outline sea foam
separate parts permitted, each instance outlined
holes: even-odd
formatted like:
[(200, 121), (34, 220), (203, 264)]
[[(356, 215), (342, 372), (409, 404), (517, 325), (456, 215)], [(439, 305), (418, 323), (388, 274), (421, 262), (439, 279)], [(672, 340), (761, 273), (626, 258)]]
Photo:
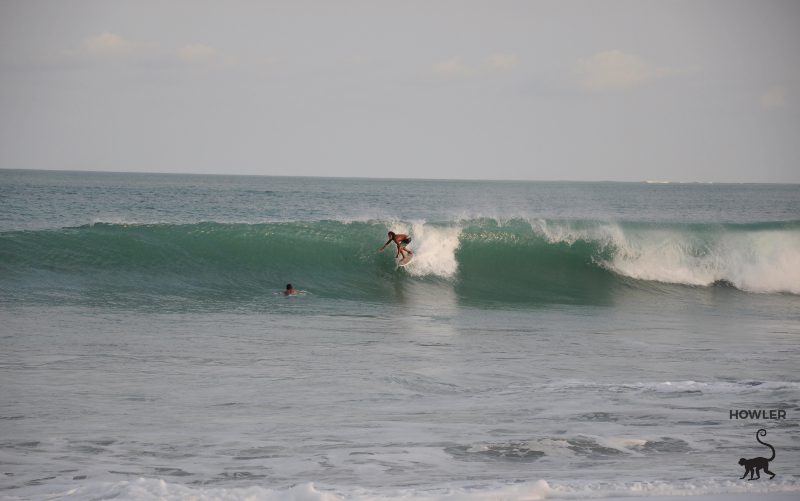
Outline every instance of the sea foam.
[(411, 230), (413, 236), (412, 247), (414, 254), (414, 260), (406, 267), (409, 273), (415, 276), (421, 276), (432, 275), (444, 278), (452, 278), (458, 270), (458, 262), (456, 258), (456, 251), (459, 246), (459, 239), (461, 232), (460, 227), (438, 227), (423, 223), (414, 223)]
[(229, 488), (219, 487), (196, 487), (166, 482), (160, 479), (139, 478), (135, 480), (118, 482), (93, 482), (59, 492), (45, 493), (38, 489), (31, 499), (62, 499), (66, 500), (105, 499), (140, 501), (217, 501), (473, 501), (534, 501), (548, 499), (595, 499), (623, 497), (632, 501), (670, 496), (712, 496), (715, 501), (731, 494), (758, 494), (760, 499), (785, 500), (800, 493), (800, 485), (791, 481), (778, 481), (760, 485), (727, 480), (714, 479), (678, 482), (615, 482), (567, 484), (537, 480), (520, 482), (508, 485), (468, 486), (453, 485), (431, 490), (411, 489), (377, 492), (356, 488), (331, 490), (317, 487), (312, 483), (303, 483), (287, 489), (274, 489), (257, 486)]
[(569, 223), (555, 223), (537, 219), (532, 224), (533, 229), (549, 242), (572, 245), (579, 241), (595, 243), (601, 250), (601, 255), (594, 257), (598, 264), (622, 276), (642, 280), (698, 286), (708, 286), (717, 283), (729, 283), (741, 290), (760, 293), (786, 292), (800, 294), (800, 229), (777, 230), (741, 227), (737, 228), (714, 226), (709, 227), (626, 225), (611, 223), (599, 223), (581, 226)]

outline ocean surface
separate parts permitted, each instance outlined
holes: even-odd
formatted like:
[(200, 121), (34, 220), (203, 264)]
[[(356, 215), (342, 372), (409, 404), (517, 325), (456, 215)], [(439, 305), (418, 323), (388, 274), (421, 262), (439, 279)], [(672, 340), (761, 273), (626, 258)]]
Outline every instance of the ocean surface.
[[(0, 499), (451, 500), (514, 500), (740, 493), (800, 496), (800, 185), (749, 185), (395, 180), (101, 173), (0, 170)], [(771, 450), (755, 440), (760, 427), (776, 451), (773, 479), (743, 480), (739, 457), (770, 456)], [(393, 246), (378, 254), (389, 230), (410, 234), (414, 260), (405, 268), (396, 266)], [(785, 410), (786, 419), (730, 419), (731, 410)], [(289, 298), (280, 293), (289, 281), (303, 293)]]

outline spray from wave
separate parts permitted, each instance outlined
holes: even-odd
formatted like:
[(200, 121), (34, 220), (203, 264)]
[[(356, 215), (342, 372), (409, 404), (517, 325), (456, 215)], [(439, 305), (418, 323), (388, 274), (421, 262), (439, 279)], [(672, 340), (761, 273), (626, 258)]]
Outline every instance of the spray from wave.
[(436, 276), (444, 278), (452, 278), (456, 275), (458, 268), (458, 262), (456, 256), (456, 252), (459, 246), (459, 239), (461, 232), (460, 227), (437, 227), (419, 222), (413, 224), (410, 231), (417, 243), (414, 253), (414, 259), (407, 267), (409, 273), (414, 276)]

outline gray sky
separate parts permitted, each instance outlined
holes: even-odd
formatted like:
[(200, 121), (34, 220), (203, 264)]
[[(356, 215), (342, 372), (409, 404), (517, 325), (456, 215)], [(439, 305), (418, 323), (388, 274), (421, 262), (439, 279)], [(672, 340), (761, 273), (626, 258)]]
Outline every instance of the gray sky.
[(796, 1), (423, 1), (224, 1), (0, 1), (0, 168), (22, 168), (292, 175), (449, 178), (759, 182), (800, 182), (800, 2)]

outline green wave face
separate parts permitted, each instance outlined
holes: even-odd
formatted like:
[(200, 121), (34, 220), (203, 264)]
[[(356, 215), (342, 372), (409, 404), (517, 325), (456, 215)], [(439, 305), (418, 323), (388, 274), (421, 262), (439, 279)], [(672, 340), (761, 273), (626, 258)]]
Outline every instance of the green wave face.
[[(663, 283), (694, 286), (727, 284), (748, 292), (800, 294), (800, 222), (735, 225), (688, 225), (607, 223), (583, 221), (510, 220), (481, 219), (454, 223), (352, 222), (327, 221), (303, 223), (225, 224), (211, 222), (185, 225), (104, 224), (52, 230), (4, 232), (0, 234), (0, 298), (5, 301), (115, 302), (129, 304), (203, 300), (226, 304), (260, 299), (282, 289), (288, 281), (320, 298), (381, 302), (397, 301), (404, 285), (422, 283), (454, 295), (458, 300), (474, 304), (521, 303), (605, 304), (618, 289), (640, 289)], [(378, 253), (389, 229), (410, 234), (415, 258), (407, 268), (396, 268), (393, 245)]]
[(526, 224), (519, 222), (508, 228), (471, 228), (462, 233), (457, 256), (459, 267), (456, 289), (461, 297), (478, 301), (485, 300), (514, 303), (526, 303), (604, 304), (609, 301), (608, 294), (614, 289), (622, 285), (620, 279), (598, 264), (598, 258), (608, 255), (608, 250), (594, 242), (581, 240), (572, 243), (548, 241)]
[(203, 223), (187, 225), (129, 225), (103, 224), (56, 230), (4, 233), (1, 238), (0, 259), (4, 277), (3, 289), (55, 296), (121, 294), (238, 300), (282, 288), (287, 282), (333, 293), (358, 279), (368, 288), (376, 281), (363, 279), (368, 275), (376, 276), (393, 271), (393, 262), (377, 259), (375, 237), (386, 232), (367, 224), (323, 222), (308, 224), (231, 224)]

